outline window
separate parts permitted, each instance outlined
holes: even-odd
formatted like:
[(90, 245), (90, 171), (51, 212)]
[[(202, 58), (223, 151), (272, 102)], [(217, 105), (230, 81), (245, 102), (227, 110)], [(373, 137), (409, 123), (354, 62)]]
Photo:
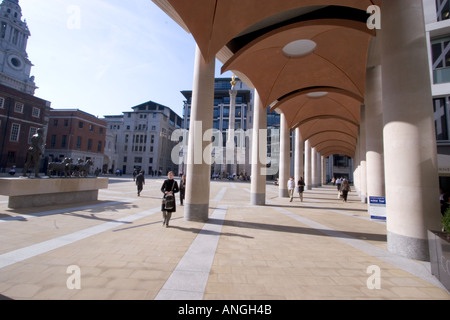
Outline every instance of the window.
[(434, 111), (434, 118), (435, 122), (436, 136), (437, 140), (449, 140), (448, 123), (448, 111), (447, 104), (449, 97), (434, 99), (433, 107)]
[(450, 82), (450, 37), (445, 37), (447, 38), (443, 38), (432, 40), (431, 44), (432, 48), (433, 68), (433, 80), (435, 84), (442, 83)]
[(64, 126), (67, 127), (69, 126), (69, 122), (66, 118), (64, 121)]
[(24, 108), (24, 104), (19, 102), (16, 102), (15, 104), (14, 111), (18, 113), (23, 113)]
[(7, 25), (7, 23), (5, 22), (1, 22), (1, 25), (0, 36), (3, 40), (4, 39), (6, 35)]
[(35, 107), (33, 107), (32, 112), (32, 116), (36, 118), (40, 118), (40, 109)]
[(82, 129), (84, 125), (84, 124), (81, 120), (78, 125), (79, 128)]
[(440, 21), (446, 20), (450, 18), (450, 1), (448, 0), (436, 0), (437, 16), (437, 20)]
[(94, 125), (91, 124), (89, 127), (89, 131), (93, 132), (94, 130)]
[(34, 135), (37, 133), (38, 128), (32, 127), (30, 127), (30, 129), (28, 139), (28, 143), (31, 144), (31, 139), (33, 136)]
[(8, 151), (7, 156), (7, 162), (10, 163), (15, 163), (16, 161), (16, 155), (14, 151)]
[(5, 100), (3, 97), (0, 97), (0, 109), (3, 109), (4, 108), (4, 104)]
[(11, 128), (10, 141), (13, 142), (19, 142), (20, 126), (20, 124), (16, 124), (14, 123)]
[(92, 139), (88, 139), (88, 151), (91, 151), (92, 149), (92, 143), (93, 143)]
[(142, 157), (135, 157), (134, 162), (137, 163), (142, 163)]
[(62, 138), (61, 147), (64, 148), (66, 147), (67, 141), (67, 135), (63, 135)]
[(55, 148), (56, 144), (56, 135), (52, 135), (51, 140), (51, 148)]
[(77, 138), (76, 149), (81, 149), (81, 145), (82, 139), (79, 135)]
[(102, 151), (102, 142), (98, 142), (97, 151), (100, 152)]
[(53, 122), (54, 127), (57, 127), (58, 125), (58, 121), (56, 118)]

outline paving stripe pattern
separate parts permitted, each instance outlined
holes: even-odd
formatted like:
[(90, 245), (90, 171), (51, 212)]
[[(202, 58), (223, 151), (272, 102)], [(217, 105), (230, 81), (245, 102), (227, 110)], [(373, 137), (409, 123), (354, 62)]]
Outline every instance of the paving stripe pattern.
[[(386, 252), (386, 224), (368, 219), (367, 208), (352, 192), (348, 204), (337, 200), (335, 188), (327, 186), (306, 192), (304, 202), (279, 198), (277, 186), (267, 185), (267, 206), (259, 207), (249, 205), (250, 187), (249, 183), (213, 181), (211, 185), (210, 220), (206, 223), (184, 221), (183, 206), (178, 205), (169, 228), (163, 228), (160, 207), (162, 179), (148, 179), (142, 195), (137, 198), (136, 187), (130, 177), (115, 178), (107, 190), (100, 191), (100, 201), (73, 206), (37, 208), (17, 210), (7, 209), (7, 197), (0, 197), (0, 297), (15, 299), (176, 299), (220, 299), (289, 299), (450, 299), (450, 295), (429, 272), (429, 263), (405, 259)], [(77, 266), (81, 272), (79, 289), (68, 288), (69, 266)], [(381, 272), (381, 289), (369, 289), (370, 266), (378, 267)]]

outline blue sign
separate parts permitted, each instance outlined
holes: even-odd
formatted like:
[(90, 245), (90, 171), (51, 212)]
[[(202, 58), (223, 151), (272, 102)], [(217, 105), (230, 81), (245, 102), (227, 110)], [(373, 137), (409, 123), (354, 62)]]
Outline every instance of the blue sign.
[(369, 197), (369, 214), (371, 217), (371, 219), (378, 220), (386, 220), (386, 198), (384, 197)]

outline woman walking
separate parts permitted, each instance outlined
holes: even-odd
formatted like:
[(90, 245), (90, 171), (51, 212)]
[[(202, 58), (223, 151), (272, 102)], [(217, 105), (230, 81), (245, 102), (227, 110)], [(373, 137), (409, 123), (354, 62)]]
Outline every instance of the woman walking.
[(142, 169), (136, 177), (135, 180), (137, 188), (137, 195), (139, 196), (143, 189), (143, 185), (145, 185), (145, 179)]
[(304, 179), (303, 181), (303, 177), (300, 177), (300, 180), (298, 182), (298, 188), (299, 196), (302, 203), (303, 201), (303, 195), (305, 184)]
[(183, 174), (180, 181), (180, 187), (179, 185), (180, 191), (180, 205), (183, 206), (183, 202), (185, 198), (186, 180), (186, 176)]
[(161, 190), (164, 195), (162, 204), (161, 209), (163, 217), (163, 226), (168, 227), (173, 212), (176, 212), (175, 193), (179, 192), (178, 183), (173, 179), (174, 175), (171, 170), (168, 174), (168, 179), (164, 181), (163, 186), (162, 184)]
[(352, 191), (351, 190), (350, 185), (347, 179), (345, 177), (342, 181), (340, 189), (341, 193), (342, 191), (343, 202), (347, 202), (348, 192)]

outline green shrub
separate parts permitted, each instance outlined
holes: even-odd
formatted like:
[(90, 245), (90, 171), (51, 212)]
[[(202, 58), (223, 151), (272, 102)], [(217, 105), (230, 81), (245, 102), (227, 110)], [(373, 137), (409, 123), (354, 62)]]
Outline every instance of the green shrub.
[(447, 209), (443, 217), (442, 218), (441, 222), (445, 232), (450, 233), (450, 208), (448, 209)]

